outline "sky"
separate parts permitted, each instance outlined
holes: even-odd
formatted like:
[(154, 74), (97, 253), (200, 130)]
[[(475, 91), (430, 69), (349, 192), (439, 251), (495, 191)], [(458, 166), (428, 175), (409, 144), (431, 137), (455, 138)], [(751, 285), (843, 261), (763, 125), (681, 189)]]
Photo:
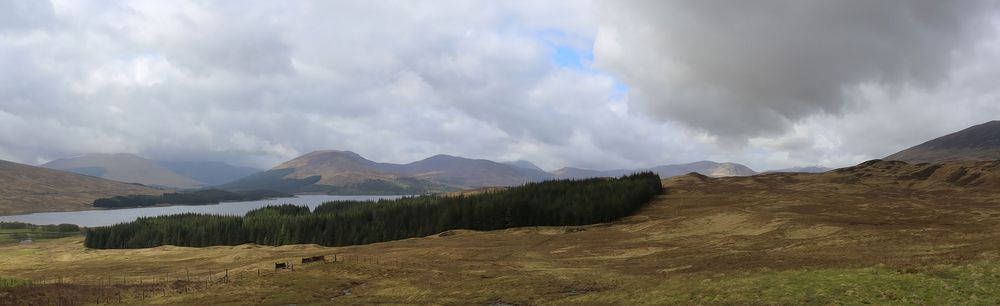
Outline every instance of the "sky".
[(30, 164), (86, 153), (130, 153), (161, 160), (213, 160), (262, 169), (318, 149), (350, 150), (375, 161), (405, 163), (440, 154), (505, 161), (527, 159), (548, 170), (569, 166), (597, 169), (634, 168), (708, 160), (738, 162), (759, 170), (815, 165), (842, 167), (885, 156), (936, 137), (1000, 117), (1000, 4), (996, 1), (885, 0), (635, 1), (487, 1), (411, 0), (389, 1), (174, 1), (0, 0), (0, 159)]

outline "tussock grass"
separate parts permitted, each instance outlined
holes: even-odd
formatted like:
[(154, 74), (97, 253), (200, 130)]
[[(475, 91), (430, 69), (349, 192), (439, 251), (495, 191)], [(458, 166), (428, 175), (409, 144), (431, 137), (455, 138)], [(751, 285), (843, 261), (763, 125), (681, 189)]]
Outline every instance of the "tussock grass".
[[(358, 246), (327, 248), (311, 245), (262, 246), (250, 245), (200, 248), (164, 247), (135, 250), (97, 250), (84, 248), (80, 237), (52, 240), (26, 245), (0, 246), (0, 275), (35, 280), (65, 275), (102, 276), (110, 270), (128, 273), (130, 279), (177, 275), (191, 269), (201, 275), (228, 270), (249, 272), (253, 277), (205, 290), (144, 300), (136, 303), (238, 305), (332, 304), (343, 305), (399, 304), (487, 305), (493, 303), (528, 305), (890, 305), (1000, 305), (1000, 188), (958, 189), (954, 186), (901, 183), (891, 175), (863, 176), (846, 183), (856, 173), (848, 171), (815, 175), (777, 174), (744, 178), (710, 179), (688, 176), (663, 180), (667, 191), (632, 217), (615, 222), (585, 226), (525, 227), (491, 231), (455, 230), (431, 236)], [(258, 279), (256, 269), (309, 256), (338, 254), (404, 264), (377, 264), (370, 260), (300, 266), (293, 272), (266, 273)]]
[(23, 286), (27, 286), (31, 284), (31, 282), (26, 280), (15, 278), (4, 277), (0, 276), (0, 289), (14, 288)]

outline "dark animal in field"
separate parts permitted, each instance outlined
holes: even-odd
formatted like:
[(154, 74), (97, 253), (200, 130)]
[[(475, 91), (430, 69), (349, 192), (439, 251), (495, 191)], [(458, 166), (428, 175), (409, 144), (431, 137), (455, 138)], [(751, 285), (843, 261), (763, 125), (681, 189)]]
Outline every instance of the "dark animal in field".
[(304, 264), (316, 262), (325, 262), (325, 256), (315, 256), (311, 257), (307, 257), (301, 258), (301, 262)]

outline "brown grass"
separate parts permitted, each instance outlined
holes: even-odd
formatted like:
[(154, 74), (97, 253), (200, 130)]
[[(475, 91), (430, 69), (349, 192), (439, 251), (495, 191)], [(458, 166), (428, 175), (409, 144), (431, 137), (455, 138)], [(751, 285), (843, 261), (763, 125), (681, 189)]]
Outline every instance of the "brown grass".
[(121, 195), (142, 194), (162, 194), (164, 190), (129, 184), (66, 172), (8, 162), (0, 160), (0, 215), (20, 214), (36, 212), (55, 211), (72, 211), (93, 209), (92, 202), (99, 198)]
[[(1000, 190), (972, 185), (954, 185), (945, 178), (902, 181), (895, 174), (922, 169), (896, 169), (880, 164), (861, 169), (823, 174), (773, 174), (753, 177), (710, 179), (688, 176), (663, 180), (668, 191), (635, 216), (614, 223), (575, 227), (537, 227), (484, 232), (458, 230), (427, 237), (361, 246), (329, 248), (315, 246), (182, 248), (168, 247), (140, 250), (84, 250), (79, 238), (0, 248), (0, 275), (34, 279), (59, 275), (100, 276), (122, 272), (137, 278), (179, 274), (184, 268), (217, 276), (226, 269), (254, 275), (213, 289), (146, 299), (142, 303), (189, 304), (197, 301), (223, 305), (272, 304), (492, 304), (711, 304), (888, 303), (949, 304), (966, 301), (988, 304), (1000, 301), (993, 285), (1000, 276), (1000, 267), (993, 263), (1000, 255)], [(376, 263), (317, 264), (256, 278), (255, 269), (273, 267), (273, 262), (334, 253), (376, 259)]]

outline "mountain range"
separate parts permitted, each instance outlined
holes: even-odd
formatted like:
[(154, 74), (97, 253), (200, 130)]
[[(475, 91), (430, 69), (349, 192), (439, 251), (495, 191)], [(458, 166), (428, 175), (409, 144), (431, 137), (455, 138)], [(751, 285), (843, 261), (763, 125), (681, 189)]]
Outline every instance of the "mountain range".
[(937, 163), (949, 161), (969, 161), (1000, 160), (1000, 121), (991, 121), (931, 140), (888, 156), (885, 160), (896, 160), (911, 163)]
[[(89, 154), (55, 160), (41, 166), (117, 181), (165, 188), (188, 189), (215, 187), (233, 191), (244, 191), (265, 189), (293, 193), (350, 194), (415, 194), (447, 192), (480, 187), (508, 186), (553, 179), (579, 179), (597, 177), (615, 177), (642, 171), (652, 171), (664, 178), (694, 172), (713, 177), (746, 176), (758, 173), (748, 167), (737, 163), (720, 163), (708, 161), (633, 169), (597, 170), (568, 167), (548, 172), (529, 161), (521, 160), (505, 162), (466, 158), (441, 154), (406, 164), (373, 162), (351, 151), (323, 150), (309, 153), (280, 164), (267, 171), (229, 165), (221, 162), (197, 161), (159, 161), (147, 159), (133, 154)], [(783, 170), (787, 172), (814, 172), (808, 168), (795, 168)]]
[(804, 167), (796, 167), (780, 169), (774, 170), (770, 170), (763, 173), (822, 173), (827, 172), (834, 169), (820, 166), (806, 166)]
[[(568, 167), (548, 172), (528, 161), (497, 162), (444, 155), (437, 155), (407, 164), (378, 163), (352, 152), (328, 150), (313, 152), (288, 161), (266, 171), (214, 162), (190, 161), (154, 161), (130, 154), (90, 154), (56, 160), (39, 167), (0, 160), (0, 214), (88, 209), (94, 199), (119, 195), (162, 194), (167, 190), (156, 186), (175, 188), (197, 188), (211, 186), (237, 191), (265, 189), (295, 193), (369, 194), (410, 194), (442, 192), (481, 187), (508, 186), (543, 180), (619, 176), (638, 171), (654, 171), (664, 178), (694, 172), (713, 177), (753, 175), (757, 173), (741, 164), (704, 161), (678, 165), (668, 165), (638, 169), (596, 170)], [(1000, 160), (1000, 121), (992, 121), (940, 137), (888, 156), (886, 160), (904, 161), (912, 164), (965, 161)], [(828, 168), (816, 166), (784, 169), (767, 172), (830, 172)], [(947, 164), (918, 171), (910, 176), (937, 175), (937, 170), (951, 167)], [(969, 177), (949, 176), (948, 181), (979, 184), (975, 175)]]
[(325, 150), (312, 152), (283, 163), (269, 170), (220, 186), (224, 189), (239, 191), (258, 189), (268, 189), (296, 193), (373, 194), (406, 194), (442, 192), (484, 186), (506, 186), (515, 185), (552, 178), (552, 175), (540, 170), (528, 168), (481, 159), (471, 159), (446, 155), (437, 155), (418, 161), (406, 164), (379, 163), (364, 158), (356, 153), (348, 151)]
[(260, 171), (252, 168), (234, 166), (219, 162), (203, 161), (157, 161), (148, 159), (132, 154), (87, 154), (66, 158), (58, 159), (42, 165), (42, 167), (108, 179), (123, 182), (170, 188), (189, 189), (218, 185), (235, 180)]
[(699, 161), (694, 163), (658, 166), (649, 168), (606, 170), (605, 171), (567, 167), (554, 171), (553, 174), (558, 178), (578, 179), (582, 178), (599, 177), (612, 177), (625, 175), (636, 172), (645, 171), (650, 171), (656, 173), (663, 178), (685, 174), (693, 172), (712, 177), (747, 176), (758, 173), (744, 165), (735, 163), (720, 163), (709, 161)]
[(447, 155), (437, 155), (407, 164), (397, 164), (375, 162), (349, 151), (325, 150), (312, 152), (283, 163), (269, 170), (220, 186), (224, 189), (236, 191), (267, 189), (295, 193), (374, 194), (405, 194), (441, 192), (492, 186), (510, 186), (551, 179), (576, 179), (596, 177), (613, 177), (641, 171), (653, 171), (664, 177), (696, 172), (715, 177), (752, 175), (757, 173), (745, 166), (733, 163), (718, 163), (706, 161), (680, 165), (669, 165), (643, 169), (627, 169), (602, 171), (576, 168), (564, 168), (550, 173), (527, 161), (517, 161), (501, 163), (483, 159), (472, 159)]
[(152, 188), (140, 185), (123, 183), (100, 178), (4, 161), (0, 161), (0, 214), (14, 214), (45, 211), (59, 211), (80, 210), (90, 208), (92, 203), (95, 199), (120, 195), (142, 194), (147, 195), (163, 194), (165, 190)]

